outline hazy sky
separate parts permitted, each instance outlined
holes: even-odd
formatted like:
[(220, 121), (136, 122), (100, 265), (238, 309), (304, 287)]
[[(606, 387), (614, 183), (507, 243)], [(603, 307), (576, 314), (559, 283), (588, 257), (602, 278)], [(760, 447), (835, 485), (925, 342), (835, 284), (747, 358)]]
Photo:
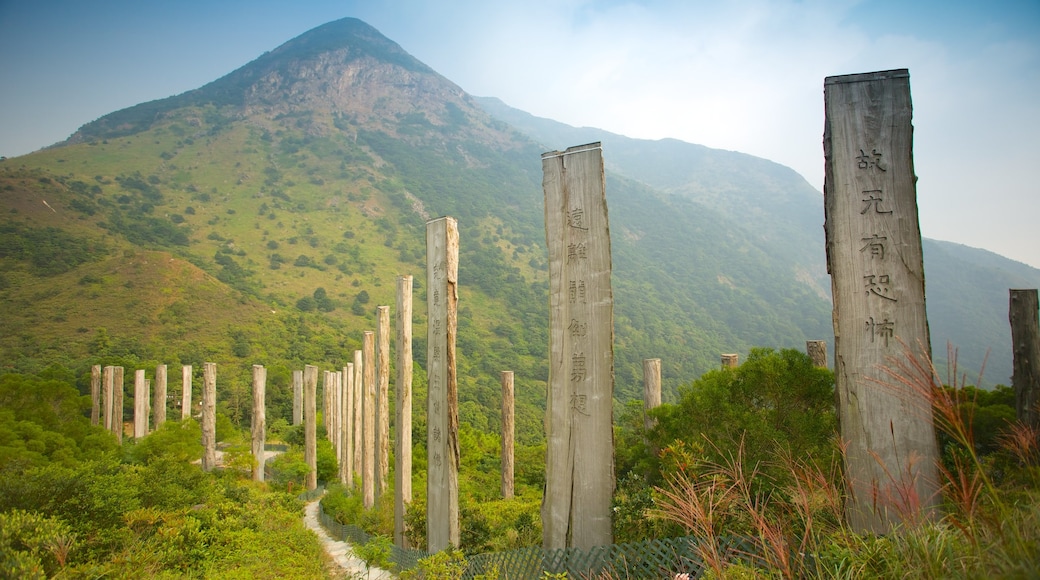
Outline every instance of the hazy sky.
[(822, 190), (823, 79), (827, 76), (908, 67), (914, 104), (915, 154), (921, 226), (924, 236), (982, 247), (1040, 268), (1040, 179), (1032, 170), (1040, 165), (1040, 0), (955, 2), (875, 1), (753, 1), (613, 0), (437, 1), (179, 0), (171, 3), (134, 0), (0, 0), (0, 155), (15, 157), (63, 140), (83, 124), (121, 108), (194, 89), (225, 74), (313, 27), (347, 16), (362, 19), (471, 94), (497, 97), (517, 108), (575, 126), (592, 126), (633, 137), (653, 139), (668, 137), (760, 156), (792, 167)]

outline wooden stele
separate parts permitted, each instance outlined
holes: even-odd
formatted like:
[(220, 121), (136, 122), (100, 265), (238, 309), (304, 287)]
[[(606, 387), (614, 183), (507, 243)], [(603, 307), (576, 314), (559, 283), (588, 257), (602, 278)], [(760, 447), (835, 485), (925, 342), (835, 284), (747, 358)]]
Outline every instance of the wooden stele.
[(353, 356), (353, 383), (354, 387), (353, 396), (353, 438), (354, 442), (353, 457), (353, 470), (356, 478), (360, 478), (363, 470), (363, 462), (362, 458), (364, 445), (363, 438), (363, 354), (361, 350), (355, 350)]
[(182, 390), (181, 413), (182, 420), (192, 416), (192, 365), (182, 365)]
[(144, 370), (138, 368), (135, 372), (134, 387), (135, 387), (134, 402), (134, 435), (135, 439), (140, 439), (148, 434), (149, 393)]
[(114, 384), (115, 366), (104, 366), (102, 373), (102, 380), (103, 386), (102, 403), (103, 425), (105, 429), (111, 431), (114, 409), (114, 395), (115, 389)]
[(339, 373), (340, 381), (340, 405), (341, 429), (339, 434), (340, 440), (340, 449), (338, 457), (340, 472), (340, 483), (350, 490), (353, 478), (352, 461), (352, 427), (351, 423), (352, 403), (352, 390), (353, 372), (352, 363), (343, 367)]
[(653, 427), (654, 422), (650, 415), (650, 411), (660, 406), (662, 401), (661, 386), (661, 358), (643, 359), (644, 381), (644, 428), (648, 431)]
[(300, 425), (303, 421), (303, 370), (294, 370), (292, 374), (293, 402), (293, 425)]
[(125, 392), (124, 377), (125, 369), (121, 366), (116, 366), (113, 370), (113, 391), (112, 414), (111, 427), (112, 431), (116, 436), (118, 442), (122, 443), (124, 430), (124, 398)]
[(376, 448), (376, 402), (374, 332), (366, 330), (363, 334), (362, 352), (363, 364), (363, 396), (362, 407), (363, 411), (362, 466), (362, 490), (363, 504), (366, 509), (370, 509), (375, 506)]
[(92, 403), (91, 410), (91, 424), (97, 426), (99, 423), (101, 415), (101, 381), (102, 369), (101, 365), (93, 365), (91, 368), (91, 399)]
[(376, 497), (380, 497), (387, 488), (389, 472), (389, 449), (390, 445), (389, 412), (389, 381), (390, 321), (389, 306), (377, 306), (377, 330), (376, 334), (377, 374), (377, 452), (376, 456), (377, 462)]
[(318, 368), (313, 365), (305, 365), (303, 376), (303, 415), (305, 439), (304, 457), (308, 470), (305, 479), (305, 489), (312, 490), (317, 489), (316, 432), (317, 420), (316, 416), (317, 410), (317, 396)]
[(737, 368), (739, 365), (739, 354), (721, 354), (721, 364), (722, 368)]
[(550, 361), (546, 416), (547, 441), (546, 485), (542, 508), (544, 549), (583, 548), (612, 544), (611, 502), (614, 486), (612, 422), (613, 370), (613, 303), (611, 285), (611, 254), (601, 145), (595, 143), (542, 154), (546, 233), (549, 259), (550, 293)]
[(207, 472), (213, 470), (216, 465), (216, 438), (215, 419), (216, 385), (217, 368), (215, 363), (205, 362), (204, 369), (201, 414), (201, 432), (203, 449), (202, 462), (202, 469)]
[(253, 405), (251, 425), (252, 444), (251, 448), (255, 463), (252, 480), (257, 481), (264, 481), (265, 452), (266, 408), (265, 404), (266, 384), (266, 368), (261, 365), (252, 365), (252, 389)]
[(500, 371), (501, 381), (502, 401), (501, 408), (501, 494), (504, 499), (510, 499), (514, 497), (514, 451), (515, 429), (514, 415), (515, 411), (514, 382), (514, 371)]
[(167, 390), (168, 386), (167, 365), (161, 364), (156, 366), (152, 403), (152, 417), (153, 429), (158, 429), (166, 422), (167, 416)]
[(1009, 294), (1009, 318), (1012, 332), (1013, 366), (1012, 386), (1015, 394), (1017, 419), (1022, 423), (1035, 429), (1040, 429), (1040, 332), (1038, 318), (1038, 289), (1010, 289)]
[(433, 553), (446, 549), (449, 545), (459, 547), (460, 538), (458, 494), (458, 473), (460, 458), (458, 439), (458, 402), (455, 357), (458, 300), (457, 285), (459, 240), (457, 221), (449, 216), (427, 222), (427, 286), (428, 330), (427, 463), (427, 551)]
[(394, 541), (398, 547), (407, 548), (404, 519), (407, 504), (412, 502), (412, 377), (413, 367), (412, 340), (412, 295), (413, 279), (411, 274), (397, 277), (396, 308), (396, 336), (395, 345), (397, 374), (395, 384), (395, 497), (394, 520)]
[(816, 367), (825, 368), (827, 367), (827, 353), (826, 342), (822, 340), (811, 340), (806, 342), (806, 352)]
[(847, 447), (845, 477), (850, 496), (846, 504), (846, 519), (856, 532), (886, 533), (900, 523), (907, 507), (902, 499), (913, 493), (926, 519), (936, 516), (939, 499), (936, 437), (928, 394), (911, 392), (882, 369), (898, 368), (908, 354), (923, 360), (930, 358), (930, 341), (926, 316), (924, 277), (912, 151), (912, 113), (908, 71), (900, 70), (830, 77), (825, 80), (825, 203), (828, 270), (832, 280), (836, 391), (841, 435)]

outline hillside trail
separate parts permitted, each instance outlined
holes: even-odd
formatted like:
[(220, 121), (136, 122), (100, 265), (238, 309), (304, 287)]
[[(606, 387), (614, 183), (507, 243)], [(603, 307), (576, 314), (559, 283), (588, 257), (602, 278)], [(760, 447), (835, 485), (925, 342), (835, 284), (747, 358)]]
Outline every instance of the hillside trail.
[(367, 580), (390, 580), (396, 578), (393, 574), (385, 570), (373, 567), (371, 570), (367, 570), (364, 561), (355, 554), (347, 542), (336, 540), (332, 538), (320, 523), (319, 512), (319, 500), (315, 500), (306, 504), (304, 520), (305, 525), (317, 534), (325, 550), (338, 566), (344, 570), (348, 578), (357, 578)]

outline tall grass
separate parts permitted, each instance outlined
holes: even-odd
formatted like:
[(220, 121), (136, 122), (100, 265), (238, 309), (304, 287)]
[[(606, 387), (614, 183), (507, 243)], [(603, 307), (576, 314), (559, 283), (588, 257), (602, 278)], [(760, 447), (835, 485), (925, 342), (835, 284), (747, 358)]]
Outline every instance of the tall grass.
[[(905, 486), (892, 486), (893, 497), (882, 499), (900, 507), (901, 523), (887, 535), (856, 534), (844, 523), (844, 503), (849, 493), (841, 473), (842, 444), (836, 442), (836, 458), (828, 461), (787, 456), (776, 459), (789, 479), (774, 486), (761, 486), (762, 466), (745, 464), (743, 443), (723, 462), (697, 461), (696, 457), (686, 457), (657, 490), (655, 517), (675, 522), (702, 540), (700, 550), (708, 575), (718, 578), (757, 576), (785, 578), (849, 578), (872, 577), (928, 578), (1035, 578), (1040, 572), (1040, 432), (1016, 424), (1001, 435), (1001, 449), (991, 457), (980, 456), (976, 450), (970, 412), (964, 396), (965, 376), (957, 377), (955, 350), (950, 352), (952, 386), (945, 387), (931, 361), (904, 347), (902, 358), (892, 359), (881, 371), (879, 386), (912, 400), (927, 401), (921, 413), (931, 413), (939, 430), (949, 439), (938, 467), (942, 480), (942, 513), (935, 518)], [(756, 548), (738, 562), (728, 560), (720, 547), (719, 535), (747, 534)], [(914, 457), (907, 457), (905, 469), (912, 473)], [(903, 474), (889, 474), (895, 483)]]

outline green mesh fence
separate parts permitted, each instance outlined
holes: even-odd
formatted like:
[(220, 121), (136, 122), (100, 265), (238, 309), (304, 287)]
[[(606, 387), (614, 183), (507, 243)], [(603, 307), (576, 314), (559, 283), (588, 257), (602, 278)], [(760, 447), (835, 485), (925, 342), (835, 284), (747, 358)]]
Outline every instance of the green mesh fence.
[[(511, 551), (478, 555), (467, 558), (467, 567), (462, 579), (469, 580), (497, 569), (500, 580), (540, 580), (545, 572), (556, 574), (566, 572), (569, 578), (672, 579), (681, 574), (687, 574), (690, 579), (699, 578), (704, 571), (701, 541), (693, 537), (680, 537), (595, 547), (588, 550), (573, 548), (554, 550), (545, 550), (539, 547), (529, 547)], [(762, 564), (753, 540), (740, 537), (719, 538), (720, 550), (726, 562), (743, 561), (752, 564)], [(366, 544), (372, 536), (356, 526), (341, 524), (325, 513), (323, 508), (319, 510), (321, 523), (332, 537), (354, 544)], [(415, 549), (404, 549), (394, 546), (390, 557), (397, 570), (408, 570), (417, 566), (419, 560), (428, 556), (427, 552)]]

